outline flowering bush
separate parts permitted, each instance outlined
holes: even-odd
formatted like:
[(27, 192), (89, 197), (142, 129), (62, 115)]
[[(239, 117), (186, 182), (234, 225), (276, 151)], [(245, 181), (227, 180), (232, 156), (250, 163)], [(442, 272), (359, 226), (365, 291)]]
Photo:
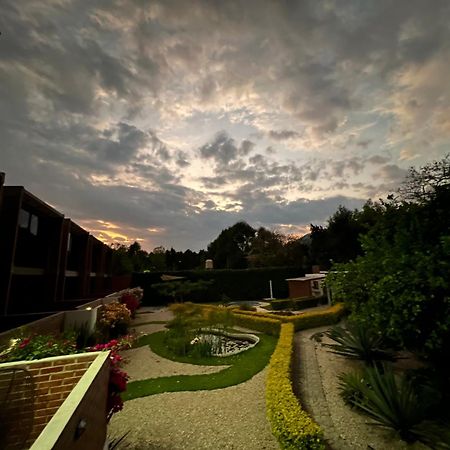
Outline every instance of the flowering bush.
[(110, 373), (108, 389), (107, 418), (108, 423), (114, 413), (121, 411), (123, 407), (123, 401), (120, 394), (126, 390), (127, 382), (129, 378), (126, 372), (122, 371), (120, 368), (124, 359), (119, 355), (118, 351), (130, 348), (132, 343), (132, 336), (127, 336), (120, 340), (114, 339), (104, 344), (98, 344), (88, 349), (91, 351), (110, 351)]
[(77, 352), (76, 344), (76, 340), (73, 335), (69, 335), (57, 337), (52, 335), (32, 335), (32, 336), (13, 339), (10, 340), (9, 347), (0, 352), (0, 363), (7, 362), (25, 360), (32, 360), (61, 355), (69, 354)]
[(131, 321), (131, 315), (129, 309), (124, 304), (118, 303), (110, 303), (103, 306), (100, 311), (99, 326), (100, 330), (107, 339), (111, 338), (115, 338), (126, 334)]
[(130, 292), (122, 294), (122, 295), (119, 300), (121, 304), (123, 304), (127, 307), (130, 312), (132, 318), (134, 318), (136, 314), (136, 310), (139, 308), (140, 304), (138, 297), (134, 294)]

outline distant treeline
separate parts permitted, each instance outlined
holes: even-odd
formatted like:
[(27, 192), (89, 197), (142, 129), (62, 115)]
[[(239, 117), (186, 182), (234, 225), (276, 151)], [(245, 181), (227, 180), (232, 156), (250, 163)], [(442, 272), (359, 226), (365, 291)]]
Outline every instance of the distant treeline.
[[(207, 302), (246, 300), (259, 300), (270, 297), (269, 280), (272, 280), (273, 290), (273, 295), (278, 298), (286, 298), (288, 294), (288, 286), (285, 278), (299, 277), (305, 273), (297, 267), (282, 267), (278, 268), (272, 268), (205, 270), (135, 273), (133, 275), (132, 285), (144, 288), (144, 305), (160, 305), (177, 300), (184, 301)], [(169, 276), (182, 277), (182, 279), (172, 281), (168, 279), (162, 283), (162, 275)]]

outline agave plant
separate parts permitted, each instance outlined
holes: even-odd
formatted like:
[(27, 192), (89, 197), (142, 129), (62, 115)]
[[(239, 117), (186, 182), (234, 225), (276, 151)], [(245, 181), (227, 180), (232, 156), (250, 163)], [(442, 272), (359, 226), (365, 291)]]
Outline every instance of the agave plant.
[(379, 361), (393, 361), (397, 358), (394, 352), (386, 348), (383, 337), (368, 327), (357, 323), (347, 324), (347, 327), (336, 326), (324, 332), (324, 335), (336, 343), (334, 344), (322, 344), (334, 353), (348, 358), (362, 360), (370, 364)]
[(375, 425), (395, 430), (399, 434), (400, 438), (408, 442), (420, 441), (436, 449), (450, 449), (449, 442), (449, 432), (441, 424), (427, 420), (429, 414), (423, 397), (410, 380), (403, 378), (397, 379), (391, 368), (385, 367), (381, 370), (376, 367), (367, 367), (362, 371), (351, 375), (347, 374), (340, 376), (340, 382), (341, 394), (345, 401), (373, 420)]

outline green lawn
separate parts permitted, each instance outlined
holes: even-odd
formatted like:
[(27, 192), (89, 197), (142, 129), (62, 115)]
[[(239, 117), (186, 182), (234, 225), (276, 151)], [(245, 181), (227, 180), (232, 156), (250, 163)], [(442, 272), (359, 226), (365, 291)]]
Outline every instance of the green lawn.
[(254, 347), (237, 355), (226, 357), (210, 357), (198, 359), (187, 357), (179, 357), (170, 353), (164, 343), (163, 339), (165, 331), (141, 337), (137, 346), (149, 345), (152, 351), (165, 358), (180, 362), (203, 365), (231, 365), (218, 373), (199, 375), (186, 375), (162, 377), (136, 381), (128, 383), (127, 390), (121, 397), (126, 400), (167, 392), (205, 390), (210, 390), (223, 388), (241, 383), (249, 379), (264, 368), (268, 363), (275, 347), (277, 342), (277, 337), (259, 334), (260, 342)]

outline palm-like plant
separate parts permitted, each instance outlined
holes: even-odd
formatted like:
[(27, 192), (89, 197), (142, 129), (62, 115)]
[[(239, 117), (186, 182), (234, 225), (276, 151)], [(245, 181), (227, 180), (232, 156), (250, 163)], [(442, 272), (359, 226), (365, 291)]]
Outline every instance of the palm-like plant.
[(363, 371), (352, 375), (346, 374), (340, 376), (341, 393), (347, 403), (355, 407), (362, 413), (370, 417), (376, 425), (394, 430), (399, 434), (400, 438), (408, 442), (420, 441), (427, 444), (436, 449), (450, 449), (449, 431), (436, 422), (426, 420), (429, 415), (429, 411), (424, 398), (411, 381), (405, 378), (397, 379), (390, 368), (385, 367), (381, 370), (376, 367), (366, 367)]
[(324, 335), (336, 343), (334, 344), (322, 344), (334, 353), (352, 359), (362, 360), (367, 363), (372, 364), (378, 361), (394, 361), (396, 357), (395, 353), (387, 348), (385, 343), (383, 337), (368, 327), (357, 323), (351, 323), (345, 327), (336, 326), (324, 332)]

